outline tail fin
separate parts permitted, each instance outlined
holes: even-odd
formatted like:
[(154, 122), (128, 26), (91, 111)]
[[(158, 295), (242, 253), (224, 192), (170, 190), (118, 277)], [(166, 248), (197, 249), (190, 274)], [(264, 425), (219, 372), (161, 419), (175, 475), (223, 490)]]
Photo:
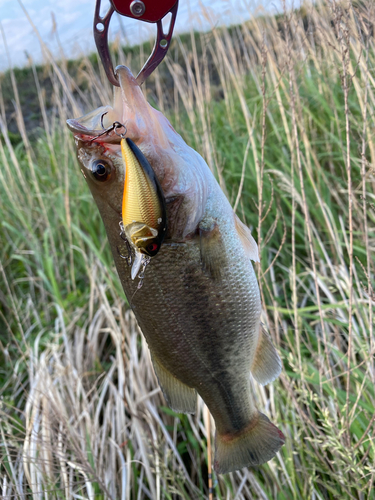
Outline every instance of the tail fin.
[(232, 435), (224, 435), (216, 434), (216, 443), (215, 462), (214, 467), (216, 472), (222, 474), (230, 472), (246, 467), (260, 465), (272, 459), (284, 443), (285, 438), (282, 432), (274, 425), (270, 421), (264, 414), (258, 412), (253, 418), (250, 423), (244, 430)]

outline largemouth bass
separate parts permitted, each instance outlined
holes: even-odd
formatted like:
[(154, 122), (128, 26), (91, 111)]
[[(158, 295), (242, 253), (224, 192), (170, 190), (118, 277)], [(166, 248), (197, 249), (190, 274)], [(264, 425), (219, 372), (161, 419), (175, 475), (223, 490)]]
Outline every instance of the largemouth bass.
[[(267, 384), (280, 375), (281, 361), (268, 335), (260, 324), (261, 303), (258, 285), (251, 261), (259, 261), (257, 245), (248, 228), (239, 220), (203, 158), (183, 141), (163, 115), (149, 105), (130, 71), (123, 65), (117, 69), (120, 87), (115, 89), (114, 105), (102, 107), (80, 118), (67, 121), (75, 137), (78, 157), (82, 170), (101, 215), (124, 291), (148, 344), (156, 376), (168, 405), (177, 412), (194, 413), (196, 408), (196, 392), (202, 397), (214, 418), (216, 426), (214, 467), (217, 473), (225, 473), (249, 466), (259, 465), (273, 458), (284, 442), (284, 435), (254, 404), (250, 384), (250, 371), (257, 382)], [(125, 178), (125, 163), (121, 149), (121, 137), (112, 125), (115, 121), (125, 125), (127, 137), (139, 148), (138, 157), (144, 156), (158, 179), (165, 201), (167, 222), (165, 238), (157, 254), (149, 259), (141, 288), (125, 256), (129, 254), (129, 247), (120, 231)], [(153, 209), (158, 210), (158, 197), (154, 198)]]

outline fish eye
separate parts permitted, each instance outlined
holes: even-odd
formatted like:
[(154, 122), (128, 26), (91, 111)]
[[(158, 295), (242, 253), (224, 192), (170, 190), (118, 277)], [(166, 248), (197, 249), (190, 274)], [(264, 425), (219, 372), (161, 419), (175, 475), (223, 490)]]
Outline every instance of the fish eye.
[(111, 173), (111, 167), (109, 163), (103, 160), (97, 160), (92, 163), (92, 167), (91, 170), (93, 175), (95, 179), (101, 182), (105, 181), (110, 179)]

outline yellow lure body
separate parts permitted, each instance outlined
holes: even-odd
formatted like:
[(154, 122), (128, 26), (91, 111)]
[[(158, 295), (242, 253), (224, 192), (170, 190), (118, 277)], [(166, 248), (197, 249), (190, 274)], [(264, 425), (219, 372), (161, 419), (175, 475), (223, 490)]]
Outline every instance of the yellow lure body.
[(129, 139), (122, 138), (121, 143), (122, 156), (125, 164), (125, 178), (123, 195), (122, 210), (123, 225), (128, 239), (138, 251), (147, 255), (152, 256), (156, 255), (164, 238), (166, 229), (166, 208), (164, 196), (159, 183), (151, 166), (137, 146)]
[(126, 170), (122, 208), (123, 225), (125, 226), (134, 222), (141, 222), (152, 228), (157, 229), (160, 223), (160, 219), (162, 216), (162, 208), (155, 187), (128, 144), (125, 139), (122, 139), (121, 144), (122, 155), (125, 162)]

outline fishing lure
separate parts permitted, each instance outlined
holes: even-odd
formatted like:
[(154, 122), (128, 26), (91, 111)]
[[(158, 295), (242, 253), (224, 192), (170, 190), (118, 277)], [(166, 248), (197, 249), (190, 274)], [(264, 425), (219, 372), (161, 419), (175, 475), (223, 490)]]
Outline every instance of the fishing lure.
[(122, 136), (121, 143), (121, 151), (125, 166), (125, 177), (122, 206), (123, 232), (134, 253), (134, 259), (132, 265), (131, 278), (135, 279), (142, 265), (147, 264), (159, 251), (165, 236), (167, 227), (166, 204), (164, 195), (158, 180), (150, 164), (140, 150), (133, 141)]

